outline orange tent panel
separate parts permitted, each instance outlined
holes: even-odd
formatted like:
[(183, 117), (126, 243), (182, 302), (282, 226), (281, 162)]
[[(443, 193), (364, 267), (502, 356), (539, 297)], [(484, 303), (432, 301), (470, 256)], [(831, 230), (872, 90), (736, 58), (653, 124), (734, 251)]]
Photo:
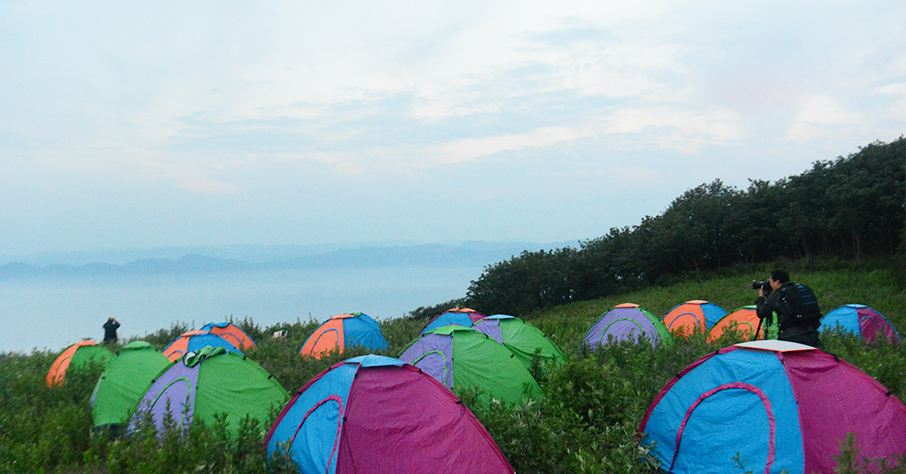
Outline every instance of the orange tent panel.
[(759, 319), (754, 308), (748, 308), (744, 307), (736, 310), (723, 318), (709, 331), (708, 342), (712, 342), (720, 337), (726, 330), (735, 325), (738, 332), (748, 339), (751, 339), (751, 335), (758, 329)]
[(225, 327), (214, 325), (210, 327), (209, 332), (217, 335), (228, 341), (240, 349), (250, 349), (256, 347), (255, 342), (240, 328), (232, 324), (230, 324)]
[(339, 350), (341, 352), (345, 349), (344, 345), (343, 322), (343, 316), (354, 317), (350, 315), (341, 315), (338, 317), (334, 317), (323, 324), (308, 338), (300, 351), (300, 355), (320, 358), (323, 353), (335, 350)]
[(690, 301), (675, 308), (661, 320), (671, 333), (682, 333), (686, 335), (691, 335), (694, 331), (707, 332), (707, 326), (706, 320), (700, 305)]
[[(89, 350), (90, 355), (88, 360), (94, 360), (99, 363), (105, 362), (113, 355), (104, 347), (99, 345), (95, 342), (90, 340), (82, 340), (70, 346), (63, 351), (53, 363), (46, 377), (46, 383), (48, 387), (58, 386), (64, 382), (67, 369), (69, 368), (78, 350), (84, 347), (98, 346), (96, 349)], [(86, 362), (85, 358), (81, 356), (80, 362)]]

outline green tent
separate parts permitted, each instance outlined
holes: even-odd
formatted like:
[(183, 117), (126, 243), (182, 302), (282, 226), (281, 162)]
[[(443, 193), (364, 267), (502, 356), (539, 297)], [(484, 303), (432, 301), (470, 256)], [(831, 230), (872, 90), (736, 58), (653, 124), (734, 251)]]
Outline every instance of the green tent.
[(130, 429), (136, 428), (146, 411), (160, 434), (164, 428), (164, 419), (172, 418), (180, 429), (186, 429), (193, 420), (199, 420), (210, 425), (216, 422), (218, 414), (225, 414), (229, 432), (233, 435), (238, 434), (240, 422), (245, 416), (265, 423), (273, 412), (286, 404), (289, 395), (277, 381), (261, 366), (239, 353), (228, 351), (224, 348), (207, 346), (186, 355), (156, 377), (139, 402), (136, 415), (130, 421)]
[(528, 398), (540, 398), (543, 392), (528, 370), (509, 349), (495, 341), (487, 335), (473, 329), (457, 325), (447, 325), (427, 332), (414, 341), (404, 350), (399, 359), (421, 369), (450, 389), (474, 387), (486, 395), (510, 403), (517, 403)]
[(122, 425), (126, 424), (139, 401), (154, 378), (172, 364), (162, 353), (145, 341), (136, 341), (123, 346), (106, 368), (98, 381), (91, 399), (92, 413), (95, 428), (110, 425)]
[(532, 360), (537, 351), (541, 361), (562, 363), (564, 359), (562, 352), (541, 330), (519, 318), (507, 315), (492, 315), (484, 318), (473, 324), (472, 328), (487, 335), (499, 343), (507, 347), (526, 368), (531, 368)]

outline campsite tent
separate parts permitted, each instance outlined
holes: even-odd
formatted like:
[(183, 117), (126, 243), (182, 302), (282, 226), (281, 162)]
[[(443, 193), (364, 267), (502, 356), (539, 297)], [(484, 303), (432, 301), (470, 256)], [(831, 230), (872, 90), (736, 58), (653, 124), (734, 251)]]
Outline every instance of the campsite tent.
[(848, 433), (854, 433), (859, 454), (873, 458), (906, 454), (906, 406), (879, 383), (856, 367), (818, 349), (786, 341), (764, 340), (738, 344), (710, 354), (689, 366), (668, 383), (650, 406), (639, 428), (644, 444), (654, 444), (652, 453), (662, 461), (665, 470), (675, 473), (706, 473), (729, 472), (736, 468), (736, 459), (745, 461), (744, 471), (760, 473), (791, 473), (834, 472), (835, 458)]
[(171, 361), (176, 361), (190, 352), (195, 351), (207, 346), (216, 347), (222, 347), (228, 351), (240, 353), (242, 352), (231, 342), (217, 335), (205, 330), (192, 330), (181, 334), (177, 339), (172, 342), (163, 350), (163, 354)]
[(702, 300), (690, 300), (675, 307), (661, 319), (664, 324), (671, 333), (681, 333), (687, 335), (691, 335), (694, 331), (707, 332), (709, 328), (713, 327), (720, 318), (727, 314), (727, 311), (715, 304)]
[(420, 335), (442, 326), (454, 324), (466, 327), (470, 327), (476, 322), (485, 317), (485, 315), (470, 308), (452, 308), (434, 317), (422, 330)]
[(647, 310), (634, 303), (623, 303), (604, 313), (588, 331), (585, 336), (584, 340), (592, 349), (607, 342), (611, 337), (616, 341), (624, 340), (637, 341), (641, 337), (647, 338), (654, 346), (661, 342), (672, 343), (672, 336), (660, 319), (655, 316)]
[(709, 331), (708, 339), (709, 343), (715, 341), (721, 337), (725, 331), (732, 327), (742, 336), (749, 340), (753, 340), (757, 338), (763, 338), (762, 333), (756, 337), (752, 336), (759, 327), (759, 319), (756, 313), (756, 306), (750, 305), (738, 308), (732, 312), (719, 319)]
[(46, 377), (46, 383), (48, 387), (58, 386), (64, 382), (66, 372), (69, 367), (80, 368), (88, 367), (91, 363), (106, 365), (114, 356), (107, 348), (90, 340), (84, 340), (76, 343), (65, 349), (57, 358), (51, 366)]
[(319, 358), (325, 353), (335, 350), (342, 354), (347, 347), (361, 346), (376, 351), (389, 349), (389, 345), (381, 332), (380, 325), (368, 315), (363, 313), (351, 313), (334, 316), (320, 325), (307, 339), (300, 351), (300, 355)]
[(563, 361), (563, 355), (559, 348), (539, 329), (521, 319), (508, 315), (493, 315), (484, 318), (475, 323), (472, 328), (487, 335), (510, 350), (515, 356), (526, 368), (530, 368), (534, 354), (538, 349), (540, 358), (545, 361), (558, 363)]
[(148, 387), (157, 375), (173, 363), (150, 344), (144, 341), (134, 341), (122, 347), (106, 368), (98, 381), (91, 399), (92, 413), (95, 428), (106, 426), (117, 426), (126, 424)]
[(398, 358), (402, 361), (418, 367), (450, 389), (457, 388), (476, 387), (486, 395), (507, 402), (515, 403), (527, 398), (538, 398), (541, 394), (541, 389), (526, 367), (518, 361), (512, 352), (486, 335), (473, 329), (455, 325), (447, 325), (424, 334), (410, 344)]
[(181, 429), (186, 429), (192, 420), (201, 420), (210, 425), (216, 422), (215, 414), (225, 413), (229, 432), (235, 435), (238, 431), (239, 421), (245, 417), (265, 421), (271, 413), (271, 409), (282, 407), (289, 395), (275, 379), (256, 363), (237, 352), (229, 352), (225, 348), (207, 346), (179, 360), (154, 380), (143, 396), (130, 422), (130, 430), (134, 430), (148, 411), (159, 433), (164, 427), (164, 420), (168, 413)]
[(879, 337), (885, 337), (888, 342), (895, 344), (900, 342), (899, 334), (886, 317), (873, 308), (859, 304), (848, 304), (839, 307), (826, 314), (821, 321), (821, 330), (829, 330), (838, 327), (843, 330), (859, 335), (866, 343), (872, 343)]
[(254, 340), (241, 328), (230, 322), (220, 322), (216, 323), (208, 323), (200, 329), (217, 335), (228, 341), (238, 348), (242, 350), (252, 349), (256, 347)]
[(370, 473), (431, 473), (451, 472), (501, 474), (514, 472), (494, 441), (473, 414), (448, 390), (432, 378), (414, 367), (392, 358), (369, 355), (353, 358), (339, 363), (324, 371), (306, 384), (284, 408), (266, 437), (265, 444), (269, 455), (273, 455), (279, 442), (287, 445), (288, 454), (300, 466), (300, 472), (350, 474), (364, 470)]

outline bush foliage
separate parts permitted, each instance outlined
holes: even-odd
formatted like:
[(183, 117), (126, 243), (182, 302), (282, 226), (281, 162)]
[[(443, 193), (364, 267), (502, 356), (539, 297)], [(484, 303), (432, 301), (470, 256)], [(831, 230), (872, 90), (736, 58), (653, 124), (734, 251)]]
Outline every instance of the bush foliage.
[[(601, 315), (620, 302), (632, 301), (661, 316), (677, 304), (690, 299), (706, 299), (730, 310), (751, 303), (755, 296), (748, 283), (752, 278), (763, 278), (773, 265), (746, 265), (659, 287), (651, 287), (617, 297), (584, 301), (525, 314), (521, 317), (545, 332), (566, 353), (566, 361), (558, 366), (543, 366), (539, 359), (534, 371), (546, 395), (542, 399), (511, 406), (490, 402), (466, 386), (456, 392), (475, 413), (519, 473), (596, 472), (657, 472), (657, 462), (638, 441), (637, 429), (650, 403), (675, 374), (706, 354), (740, 340), (732, 333), (711, 344), (701, 333), (678, 339), (672, 346), (616, 342), (594, 351), (583, 345), (584, 334)], [(108, 433), (91, 433), (91, 416), (88, 401), (101, 370), (100, 366), (69, 372), (63, 387), (47, 389), (44, 378), (57, 353), (36, 351), (30, 354), (0, 353), (0, 472), (178, 473), (199, 472), (236, 473), (295, 472), (292, 462), (284, 457), (266, 458), (261, 449), (264, 435), (272, 421), (243, 420), (237, 437), (228, 436), (224, 420), (209, 426), (194, 423), (187, 434), (173, 429), (159, 437), (149, 423), (130, 437), (111, 438)], [(895, 283), (895, 268), (872, 268), (865, 263), (829, 262), (824, 269), (811, 269), (812, 262), (782, 262), (796, 280), (814, 288), (825, 311), (853, 302), (869, 305), (887, 315), (901, 334), (906, 334), (906, 293)], [(319, 323), (313, 321), (289, 323), (263, 328), (248, 317), (234, 322), (248, 332), (259, 345), (246, 354), (270, 372), (292, 393), (321, 371), (346, 358), (367, 353), (363, 348), (317, 360), (299, 357), (298, 351)], [(878, 344), (867, 346), (855, 336), (830, 330), (822, 335), (824, 349), (863, 369), (903, 400), (906, 396), (906, 345)], [(408, 317), (381, 321), (382, 331), (392, 347), (382, 355), (396, 356), (417, 335), (426, 321)], [(841, 472), (854, 472), (879, 460), (864, 460), (842, 439)], [(186, 327), (182, 323), (143, 337), (161, 349)], [(287, 339), (271, 340), (270, 335), (277, 330), (288, 330)], [(906, 463), (894, 468), (887, 459), (886, 472), (904, 472)], [(736, 460), (744, 473), (744, 460)]]

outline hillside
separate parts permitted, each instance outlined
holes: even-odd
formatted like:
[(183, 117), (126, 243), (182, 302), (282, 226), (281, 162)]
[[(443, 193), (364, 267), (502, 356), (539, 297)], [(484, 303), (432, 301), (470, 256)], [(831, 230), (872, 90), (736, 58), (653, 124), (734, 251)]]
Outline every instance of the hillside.
[[(771, 269), (768, 265), (739, 267), (610, 298), (585, 301), (525, 314), (523, 318), (542, 329), (568, 355), (565, 365), (535, 372), (546, 393), (542, 400), (517, 406), (483, 405), (468, 389), (458, 394), (475, 411), (518, 472), (650, 472), (635, 441), (638, 424), (654, 396), (677, 372), (706, 354), (734, 341), (724, 340), (708, 345), (701, 336), (657, 349), (646, 345), (616, 344), (591, 354), (580, 346), (585, 332), (599, 316), (617, 304), (631, 300), (661, 316), (678, 303), (691, 299), (705, 299), (731, 310), (754, 301), (751, 279), (763, 279)], [(92, 421), (87, 403), (98, 372), (76, 375), (60, 390), (47, 390), (42, 381), (56, 354), (38, 352), (28, 355), (0, 353), (0, 472), (60, 471), (65, 472), (213, 472), (266, 472), (266, 463), (257, 447), (264, 427), (246, 427), (238, 441), (217, 437), (217, 426), (194, 432), (191, 438), (172, 447), (122, 440), (114, 442), (103, 436), (87, 437)], [(880, 264), (831, 262), (820, 268), (801, 263), (785, 263), (794, 280), (814, 287), (825, 312), (843, 304), (857, 302), (876, 308), (888, 317), (901, 334), (906, 334), (906, 292), (896, 284), (891, 268)], [(340, 360), (363, 352), (357, 351), (319, 361), (300, 359), (297, 352), (316, 324), (294, 322), (262, 328), (250, 320), (238, 321), (259, 343), (259, 348), (246, 354), (265, 368), (290, 392), (297, 390), (313, 376)], [(865, 370), (902, 399), (906, 397), (906, 345), (866, 347), (851, 337), (831, 334), (823, 337), (824, 349)], [(407, 317), (385, 321), (381, 327), (392, 348), (385, 354), (395, 356), (419, 331), (424, 323)], [(188, 327), (166, 328), (142, 338), (161, 348)], [(267, 336), (277, 329), (288, 329), (289, 339), (273, 343)]]

